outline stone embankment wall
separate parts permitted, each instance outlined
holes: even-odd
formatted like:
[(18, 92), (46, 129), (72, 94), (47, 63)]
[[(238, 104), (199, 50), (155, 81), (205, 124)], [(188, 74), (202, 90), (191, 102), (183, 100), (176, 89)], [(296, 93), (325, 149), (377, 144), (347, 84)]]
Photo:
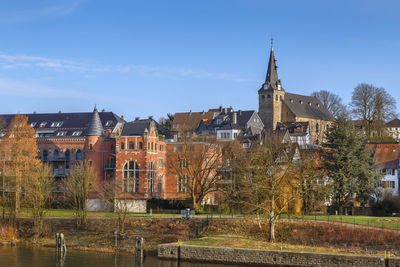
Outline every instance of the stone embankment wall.
[[(177, 260), (179, 258), (185, 261), (201, 261), (227, 263), (234, 264), (264, 265), (279, 266), (305, 266), (326, 267), (349, 266), (358, 266), (369, 267), (384, 266), (384, 262), (379, 257), (363, 256), (340, 255), (317, 253), (296, 252), (278, 251), (250, 249), (225, 248), (221, 247), (209, 247), (203, 246), (183, 245), (179, 247), (176, 243), (158, 245), (158, 257), (166, 259), (172, 259)], [(390, 267), (400, 267), (400, 259), (390, 259)]]

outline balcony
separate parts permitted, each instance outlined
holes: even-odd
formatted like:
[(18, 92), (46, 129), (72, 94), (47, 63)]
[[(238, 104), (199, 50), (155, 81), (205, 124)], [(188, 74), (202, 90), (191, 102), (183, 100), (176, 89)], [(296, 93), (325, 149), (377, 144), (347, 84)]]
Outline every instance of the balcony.
[(68, 161), (71, 159), (68, 157), (69, 158), (65, 157), (46, 157), (48, 158), (43, 158), (43, 161), (46, 162), (61, 162)]
[(53, 172), (53, 176), (56, 177), (65, 177), (69, 174), (69, 170), (62, 170), (54, 169)]
[(114, 170), (116, 166), (116, 164), (114, 163), (107, 163), (109, 164), (105, 164), (104, 167), (105, 170)]

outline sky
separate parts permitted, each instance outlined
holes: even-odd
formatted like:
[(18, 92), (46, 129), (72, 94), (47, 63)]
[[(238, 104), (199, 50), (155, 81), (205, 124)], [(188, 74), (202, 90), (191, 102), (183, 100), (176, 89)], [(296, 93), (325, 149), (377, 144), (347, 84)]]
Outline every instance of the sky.
[(152, 116), (156, 118), (165, 117), (167, 113), (205, 110), (221, 106), (231, 106), (236, 110), (258, 110), (258, 91), (265, 79), (270, 47), (270, 38), (274, 38), (274, 49), (278, 67), (278, 75), (286, 92), (308, 95), (317, 90), (327, 90), (340, 95), (345, 103), (350, 103), (353, 88), (363, 81), (385, 89), (400, 103), (400, 2), (384, 0), (379, 1), (361, 0), (274, 1), (264, 0), (141, 0), (35, 0), (0, 1), (0, 114), (18, 113), (87, 112), (92, 111), (95, 103), (100, 110), (112, 111), (130, 120)]

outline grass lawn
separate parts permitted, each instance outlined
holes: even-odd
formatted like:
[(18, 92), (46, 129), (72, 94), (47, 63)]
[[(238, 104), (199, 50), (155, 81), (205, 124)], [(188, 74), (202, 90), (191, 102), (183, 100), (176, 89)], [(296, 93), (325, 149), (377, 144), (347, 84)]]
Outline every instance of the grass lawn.
[(325, 215), (290, 215), (282, 214), (279, 218), (291, 219), (295, 219), (314, 220), (332, 222), (340, 222), (367, 226), (383, 228), (388, 229), (392, 229), (400, 231), (400, 217), (384, 217), (362, 216), (352, 216), (330, 215), (331, 216)]
[[(280, 250), (298, 252), (326, 253), (333, 254), (360, 255), (358, 251), (350, 252), (344, 249), (339, 249), (324, 247), (316, 247), (297, 245), (292, 245), (278, 242), (272, 243), (266, 241), (262, 241), (249, 238), (241, 236), (235, 236), (225, 235), (223, 236), (212, 236), (204, 237), (197, 239), (183, 242), (183, 244), (192, 245), (204, 246), (225, 247), (255, 249)], [(369, 254), (367, 255), (383, 256), (379, 254)]]

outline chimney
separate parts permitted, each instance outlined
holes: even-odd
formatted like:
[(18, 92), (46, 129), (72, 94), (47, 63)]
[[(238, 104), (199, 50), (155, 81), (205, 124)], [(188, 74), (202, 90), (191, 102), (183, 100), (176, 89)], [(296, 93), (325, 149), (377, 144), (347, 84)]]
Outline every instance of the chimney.
[(219, 111), (222, 112), (222, 106), (219, 106)]
[(153, 116), (148, 116), (148, 119), (153, 120)]
[(239, 115), (241, 116), (242, 115), (242, 111), (240, 109), (239, 111)]
[(224, 108), (224, 113), (227, 114), (228, 113), (228, 109), (226, 108)]
[(202, 112), (203, 116), (205, 113), (204, 109)]
[(140, 120), (140, 117), (135, 117), (135, 120)]
[(237, 112), (233, 112), (233, 124), (237, 124)]

